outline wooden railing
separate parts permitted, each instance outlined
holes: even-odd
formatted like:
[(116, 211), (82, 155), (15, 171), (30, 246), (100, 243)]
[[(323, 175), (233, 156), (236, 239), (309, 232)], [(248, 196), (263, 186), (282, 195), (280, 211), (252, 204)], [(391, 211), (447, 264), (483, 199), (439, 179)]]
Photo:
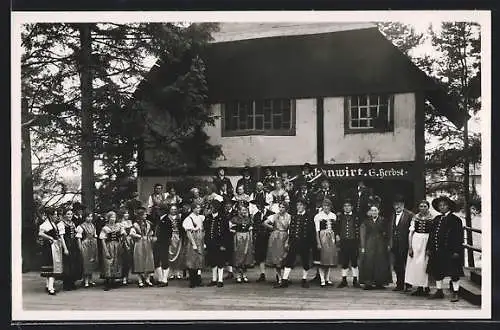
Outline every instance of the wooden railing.
[[(465, 242), (463, 245), (464, 249), (470, 250), (475, 252), (482, 253), (482, 252), (481, 248), (469, 244), (465, 244)], [(471, 235), (472, 232), (478, 233), (482, 233), (481, 229), (465, 226), (464, 227), (463, 226), (465, 232), (466, 231), (468, 235)], [(474, 259), (468, 258), (469, 267), (474, 267)], [(472, 236), (470, 242), (472, 243)]]

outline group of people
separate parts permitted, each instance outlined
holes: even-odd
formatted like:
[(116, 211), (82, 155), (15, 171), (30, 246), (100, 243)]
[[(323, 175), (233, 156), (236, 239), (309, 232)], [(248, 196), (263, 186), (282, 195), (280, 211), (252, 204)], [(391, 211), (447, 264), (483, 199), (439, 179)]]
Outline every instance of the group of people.
[[(305, 164), (300, 175), (289, 177), (287, 173), (277, 178), (268, 169), (260, 182), (251, 177), (249, 168), (245, 168), (235, 190), (221, 167), (202, 196), (198, 187), (192, 189), (188, 198), (181, 197), (172, 186), (165, 194), (161, 184), (156, 184), (144, 207), (137, 195), (118, 210), (107, 212), (103, 220), (87, 209), (67, 210), (46, 209), (39, 233), (43, 264), (41, 274), (46, 280), (46, 289), (49, 295), (55, 295), (54, 280), (63, 279), (63, 290), (74, 290), (79, 279), (84, 287), (95, 286), (93, 275), (99, 271), (105, 282), (104, 289), (108, 290), (120, 284), (127, 285), (130, 272), (137, 274), (137, 286), (168, 286), (169, 280), (188, 278), (191, 289), (202, 285), (201, 272), (207, 266), (211, 268), (212, 276), (207, 286), (224, 287), (224, 270), (228, 273), (226, 279), (234, 279), (238, 283), (248, 283), (247, 269), (257, 265), (261, 273), (256, 282), (266, 282), (266, 266), (275, 269), (274, 288), (286, 288), (290, 285), (289, 276), (299, 260), (302, 270), (301, 287), (308, 288), (311, 282), (316, 282), (322, 287), (334, 286), (333, 267), (341, 266), (341, 278), (336, 287), (347, 287), (349, 272), (352, 278), (352, 286), (368, 290), (384, 288), (392, 282), (392, 267), (396, 275), (395, 291), (411, 292), (414, 296), (428, 296), (434, 299), (444, 299), (443, 278), (450, 276), (452, 281), (452, 301), (458, 301), (459, 278), (463, 275), (463, 232), (461, 220), (453, 214), (457, 205), (444, 195), (433, 200), (431, 205), (441, 214), (434, 218), (430, 215), (428, 201), (421, 201), (415, 214), (405, 208), (404, 198), (400, 195), (394, 197), (392, 214), (381, 215), (381, 198), (360, 181), (355, 190), (339, 194), (332, 188), (329, 179), (321, 174), (314, 176), (310, 164)], [(429, 288), (429, 278), (436, 280), (436, 290), (431, 296)], [(307, 280), (311, 268), (315, 268), (317, 274), (312, 281)]]

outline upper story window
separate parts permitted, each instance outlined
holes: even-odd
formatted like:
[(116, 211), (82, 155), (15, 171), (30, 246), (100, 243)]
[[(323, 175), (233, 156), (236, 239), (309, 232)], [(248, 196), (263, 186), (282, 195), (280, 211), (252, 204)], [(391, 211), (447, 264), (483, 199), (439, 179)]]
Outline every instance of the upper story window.
[(270, 100), (248, 101), (239, 101), (229, 102), (222, 105), (222, 136), (262, 135), (295, 135), (295, 100), (287, 99), (274, 99)]
[(392, 95), (382, 94), (367, 94), (363, 95), (356, 95), (345, 97), (344, 121), (345, 133), (383, 132), (389, 132), (394, 130), (393, 120), (394, 116), (394, 103)]

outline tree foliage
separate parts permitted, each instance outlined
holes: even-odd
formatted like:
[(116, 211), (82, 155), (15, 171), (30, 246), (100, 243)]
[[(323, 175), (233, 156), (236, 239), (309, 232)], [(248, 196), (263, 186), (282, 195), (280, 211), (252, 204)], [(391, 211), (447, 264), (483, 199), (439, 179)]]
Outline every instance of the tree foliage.
[[(90, 64), (92, 76), (91, 115), (93, 126), (89, 145), (82, 145), (82, 120), (80, 80), (82, 71), (80, 32), (81, 23), (39, 23), (25, 25), (22, 35), (22, 96), (28, 99), (30, 112), (39, 120), (32, 126), (34, 169), (38, 185), (48, 187), (46, 180), (50, 178), (57, 187), (62, 179), (57, 176), (57, 169), (78, 168), (81, 164), (80, 157), (84, 148), (92, 148), (95, 158), (104, 171), (95, 178), (102, 189), (98, 193), (98, 202), (113, 196), (104, 192), (115, 188), (108, 188), (135, 177), (138, 146), (144, 132), (151, 131), (155, 120), (148, 120), (150, 110), (166, 117), (173, 109), (179, 119), (175, 132), (163, 132), (150, 136), (148, 143), (163, 147), (164, 137), (169, 136), (180, 145), (192, 140), (208, 144), (197, 149), (177, 149), (173, 162), (194, 156), (182, 154), (205, 150), (214, 151), (216, 147), (209, 146), (208, 141), (199, 138), (200, 133), (192, 128), (210, 122), (203, 62), (199, 54), (203, 47), (210, 39), (210, 33), (218, 28), (216, 24), (139, 23), (135, 24), (89, 23), (91, 34), (91, 55)], [(137, 86), (147, 75), (156, 58), (158, 62), (180, 67), (177, 71), (169, 72), (162, 89), (171, 92), (157, 97), (147, 93), (135, 101)], [(200, 154), (196, 156), (209, 162), (211, 154)]]
[[(480, 109), (480, 89), (478, 85), (480, 74), (480, 26), (470, 22), (443, 22), (438, 30), (430, 25), (425, 35), (415, 33), (414, 29), (404, 24), (391, 22), (378, 24), (381, 32), (398, 47), (401, 51), (409, 56), (418, 67), (436, 80), (458, 104), (459, 109), (466, 112), (473, 118)], [(446, 118), (440, 114), (439, 110), (427, 102), (425, 114), (426, 148), (426, 168), (429, 175), (440, 175), (445, 177), (454, 174), (463, 175), (463, 167), (467, 159), (470, 163), (481, 163), (481, 135), (476, 132), (469, 132), (469, 145), (464, 153), (464, 140), (463, 129), (459, 129)], [(435, 53), (416, 56), (410, 50), (429, 39)]]

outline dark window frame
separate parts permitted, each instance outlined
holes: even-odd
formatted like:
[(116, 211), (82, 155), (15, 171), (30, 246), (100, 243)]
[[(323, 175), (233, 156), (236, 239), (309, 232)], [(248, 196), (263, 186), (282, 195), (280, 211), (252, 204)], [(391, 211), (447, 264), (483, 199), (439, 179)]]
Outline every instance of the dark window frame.
[[(250, 117), (253, 122), (252, 128), (238, 129), (226, 129), (226, 110), (229, 102), (225, 103), (221, 103), (221, 133), (222, 137), (243, 136), (296, 136), (296, 99), (268, 99), (264, 100), (236, 101), (230, 103), (241, 105), (242, 104), (252, 105), (251, 116), (247, 116), (247, 124)], [(280, 129), (272, 128), (273, 125), (273, 118), (279, 116), (272, 113), (270, 116), (270, 122), (266, 121), (265, 114), (266, 102), (270, 102), (274, 105), (274, 102), (282, 102), (287, 100), (290, 104), (290, 129)], [(255, 129), (257, 116), (262, 118), (262, 129)], [(258, 114), (256, 110), (258, 102), (262, 109), (262, 113)], [(238, 127), (241, 123), (238, 112), (238, 116), (234, 116), (231, 118), (238, 118)], [(266, 124), (270, 124), (271, 128), (265, 128)]]
[[(394, 132), (394, 94), (385, 94), (388, 98), (387, 109), (388, 114), (386, 120), (382, 121), (381, 123), (375, 124), (375, 127), (351, 127), (351, 119), (352, 114), (351, 109), (355, 108), (355, 105), (351, 106), (351, 102), (352, 98), (357, 97), (367, 97), (367, 101), (366, 106), (368, 109), (370, 97), (375, 96), (379, 97), (385, 95), (383, 94), (372, 93), (368, 94), (352, 95), (344, 97), (344, 134), (372, 133), (379, 133)], [(372, 116), (367, 116), (362, 118), (365, 118), (370, 122), (374, 120)], [(361, 111), (358, 105), (358, 115)], [(379, 103), (377, 103), (378, 109), (380, 108), (378, 105)], [(365, 104), (360, 107), (365, 107)]]

